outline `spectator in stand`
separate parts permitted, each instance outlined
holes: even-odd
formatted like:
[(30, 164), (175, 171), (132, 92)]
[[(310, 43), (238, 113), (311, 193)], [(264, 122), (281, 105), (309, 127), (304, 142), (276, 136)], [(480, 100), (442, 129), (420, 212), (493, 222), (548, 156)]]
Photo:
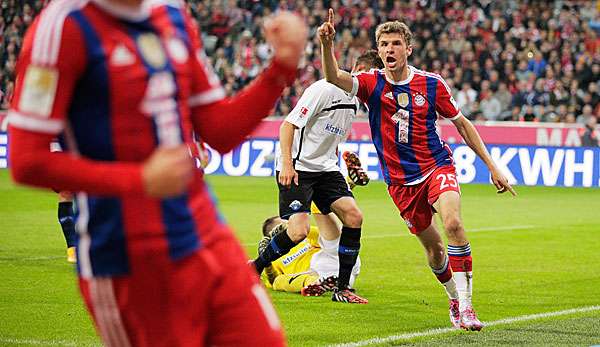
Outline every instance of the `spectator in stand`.
[(542, 76), (544, 74), (546, 67), (547, 63), (542, 54), (543, 53), (539, 51), (535, 51), (537, 52), (533, 53), (533, 58), (529, 60), (527, 66), (527, 70), (531, 71), (532, 72), (538, 77)]
[(535, 113), (534, 108), (532, 105), (526, 105), (524, 110), (523, 115), (521, 118), (522, 121), (529, 122), (537, 122), (538, 120)]
[(506, 82), (500, 82), (498, 85), (498, 89), (493, 94), (495, 98), (499, 101), (500, 105), (500, 119), (498, 120), (503, 120), (510, 115), (510, 108), (512, 99), (512, 95), (508, 89)]
[(509, 116), (504, 120), (511, 121), (519, 121), (521, 120), (522, 110), (520, 106), (514, 106), (513, 108), (512, 106)]
[(526, 87), (526, 82), (521, 80), (517, 83), (517, 91), (513, 94), (512, 103), (511, 102), (512, 107), (523, 107), (526, 103), (527, 105), (527, 99), (528, 91)]
[(500, 102), (496, 99), (492, 93), (485, 93), (483, 98), (480, 103), (480, 109), (485, 120), (494, 121), (499, 120), (501, 112), (502, 111)]
[(576, 118), (574, 114), (572, 113), (568, 113), (566, 117), (564, 122), (568, 124), (576, 124)]
[(457, 93), (456, 100), (458, 108), (466, 111), (468, 117), (471, 111), (466, 109), (472, 104), (476, 102), (478, 93), (472, 88), (470, 83), (464, 82), (461, 87), (460, 91)]
[(581, 142), (582, 146), (587, 147), (596, 147), (600, 146), (600, 132), (596, 129), (597, 123), (597, 119), (594, 117), (590, 117), (587, 121), (584, 128), (580, 130)]
[(535, 86), (526, 96), (526, 101), (527, 105), (534, 105), (532, 106), (540, 105), (544, 106), (549, 104), (550, 98), (550, 94), (544, 90), (544, 79), (537, 79), (535, 85)]
[(583, 108), (581, 114), (576, 117), (576, 122), (580, 124), (588, 124), (591, 118), (596, 118), (592, 111), (593, 111), (592, 106), (588, 104), (586, 104)]

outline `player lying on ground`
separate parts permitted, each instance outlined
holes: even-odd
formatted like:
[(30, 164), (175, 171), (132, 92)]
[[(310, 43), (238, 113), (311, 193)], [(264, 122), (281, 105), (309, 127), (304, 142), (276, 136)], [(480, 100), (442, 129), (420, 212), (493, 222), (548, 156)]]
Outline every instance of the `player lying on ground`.
[[(450, 149), (439, 137), (436, 131), (436, 123), (438, 116), (451, 120), (467, 144), (483, 161), (489, 169), (492, 181), (499, 193), (509, 191), (515, 194), (507, 179), (494, 164), (476, 129), (457, 107), (442, 76), (409, 66), (407, 60), (412, 52), (412, 33), (406, 24), (398, 21), (384, 23), (378, 26), (375, 33), (378, 53), (385, 65), (384, 69), (370, 71), (353, 76), (339, 68), (333, 51), (333, 40), (335, 35), (333, 10), (329, 9), (329, 19), (317, 30), (321, 43), (323, 69), (327, 80), (368, 104), (372, 139), (377, 151), (383, 175), (388, 187), (388, 191), (411, 232), (416, 235), (423, 246), (433, 273), (444, 286), (449, 297), (450, 319), (453, 326), (471, 330), (480, 330), (483, 326), (475, 314), (471, 299), (473, 282), (471, 248), (460, 217), (460, 191)], [(443, 241), (433, 219), (434, 212), (440, 213), (448, 240), (448, 256), (445, 251)]]
[[(265, 269), (261, 277), (266, 287), (279, 291), (300, 293), (305, 296), (319, 296), (328, 291), (333, 291), (337, 286), (337, 277), (339, 269), (337, 250), (338, 250), (340, 229), (333, 215), (323, 215), (317, 210), (313, 210), (313, 217), (325, 232), (322, 233), (318, 226), (311, 226), (308, 236), (288, 252)], [(259, 252), (267, 246), (271, 239), (281, 232), (287, 232), (287, 221), (275, 216), (267, 219), (263, 225), (263, 237), (259, 243)], [(349, 285), (353, 285), (360, 271), (360, 256), (352, 270)]]

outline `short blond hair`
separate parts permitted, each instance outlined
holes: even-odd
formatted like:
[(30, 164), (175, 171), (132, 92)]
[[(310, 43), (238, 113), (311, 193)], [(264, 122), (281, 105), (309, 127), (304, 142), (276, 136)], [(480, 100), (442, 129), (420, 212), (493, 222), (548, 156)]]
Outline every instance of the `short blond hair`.
[(375, 35), (377, 44), (382, 34), (396, 33), (400, 33), (404, 37), (406, 45), (409, 46), (412, 44), (412, 38), (413, 34), (409, 28), (405, 23), (398, 21), (388, 21), (377, 26)]

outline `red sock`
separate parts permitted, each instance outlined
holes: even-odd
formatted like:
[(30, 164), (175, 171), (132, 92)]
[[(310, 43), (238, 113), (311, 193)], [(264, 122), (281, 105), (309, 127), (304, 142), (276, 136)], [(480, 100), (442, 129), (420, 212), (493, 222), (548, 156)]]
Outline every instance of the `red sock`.
[(440, 274), (435, 273), (436, 276), (439, 282), (443, 284), (449, 281), (452, 277), (452, 271), (449, 266), (448, 266), (444, 272)]
[(468, 242), (466, 245), (458, 246), (448, 244), (448, 253), (451, 267), (454, 272), (472, 272), (472, 261), (470, 244)]
[(449, 264), (448, 258), (446, 258), (443, 267), (440, 269), (435, 269), (431, 268), (438, 281), (443, 284), (449, 281), (452, 277), (452, 270)]
[(472, 257), (471, 255), (465, 256), (454, 256), (450, 255), (449, 258), (450, 262), (450, 266), (454, 272), (471, 272), (472, 270)]

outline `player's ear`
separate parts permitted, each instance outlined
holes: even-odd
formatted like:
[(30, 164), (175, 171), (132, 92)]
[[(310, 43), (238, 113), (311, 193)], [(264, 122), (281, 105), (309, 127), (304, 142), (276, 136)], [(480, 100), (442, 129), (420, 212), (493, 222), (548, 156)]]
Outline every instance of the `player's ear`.
[(411, 45), (407, 47), (407, 57), (411, 55), (413, 50), (413, 46)]

